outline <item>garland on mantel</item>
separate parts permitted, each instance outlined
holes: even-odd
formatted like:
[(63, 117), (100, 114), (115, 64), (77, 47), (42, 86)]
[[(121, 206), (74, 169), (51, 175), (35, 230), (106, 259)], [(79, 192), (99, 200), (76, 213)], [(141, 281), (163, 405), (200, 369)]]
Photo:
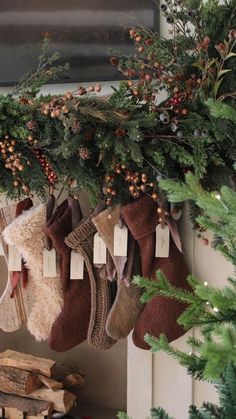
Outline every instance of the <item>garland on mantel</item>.
[[(64, 68), (53, 65), (58, 56), (48, 54), (49, 34), (45, 38), (37, 70), (27, 73), (10, 95), (0, 95), (0, 191), (11, 197), (18, 198), (31, 193), (43, 197), (60, 183), (73, 194), (85, 189), (95, 202), (105, 194), (107, 205), (137, 198), (144, 193), (150, 194), (154, 200), (163, 200), (157, 183), (163, 178), (182, 180), (186, 171), (192, 171), (206, 187), (216, 191), (223, 183), (234, 183), (234, 163), (236, 155), (236, 118), (235, 99), (236, 95), (235, 56), (236, 33), (235, 0), (229, 0), (222, 4), (215, 0), (209, 0), (205, 3), (199, 0), (168, 0), (161, 8), (170, 27), (170, 39), (165, 39), (143, 28), (131, 28), (129, 32), (135, 47), (134, 54), (128, 58), (114, 52), (110, 64), (117, 66), (127, 80), (122, 81), (109, 97), (99, 97), (95, 94), (103, 88), (98, 84), (85, 88), (79, 86), (76, 91), (57, 96), (40, 96), (39, 91), (42, 84), (57, 76)], [(164, 94), (165, 98), (160, 104), (160, 93)]]

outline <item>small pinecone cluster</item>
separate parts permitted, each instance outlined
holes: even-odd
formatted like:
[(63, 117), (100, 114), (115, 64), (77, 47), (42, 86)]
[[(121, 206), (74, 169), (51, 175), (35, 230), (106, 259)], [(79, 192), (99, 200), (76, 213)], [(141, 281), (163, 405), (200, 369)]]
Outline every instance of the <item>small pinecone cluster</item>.
[(26, 123), (26, 128), (31, 131), (35, 131), (37, 129), (38, 125), (39, 124), (35, 121), (31, 120)]
[(71, 131), (75, 134), (79, 134), (81, 131), (81, 123), (77, 120), (76, 120), (72, 123), (71, 127)]
[(82, 160), (86, 161), (84, 160), (87, 160), (91, 158), (91, 152), (88, 148), (84, 147), (81, 147), (79, 150), (79, 156)]

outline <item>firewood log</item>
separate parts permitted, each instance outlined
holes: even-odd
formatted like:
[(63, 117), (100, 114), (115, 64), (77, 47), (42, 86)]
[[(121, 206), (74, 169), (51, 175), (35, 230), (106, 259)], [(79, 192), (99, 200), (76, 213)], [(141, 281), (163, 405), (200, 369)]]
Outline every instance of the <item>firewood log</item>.
[(25, 371), (19, 369), (8, 367), (0, 367), (0, 391), (11, 394), (22, 395), (27, 395), (42, 386), (42, 383), (36, 374), (31, 372)]
[[(27, 415), (27, 419), (31, 419), (35, 417), (40, 418), (40, 414), (43, 419), (46, 415), (50, 419), (52, 414), (52, 403), (43, 401), (35, 400), (24, 398), (18, 396), (6, 394), (0, 392), (0, 413), (2, 408), (6, 409), (5, 410), (5, 416), (9, 419), (13, 418), (16, 419), (18, 418), (18, 412), (21, 412), (21, 419), (23, 418), (22, 412), (25, 412)], [(15, 417), (12, 410), (9, 414), (9, 409), (15, 409)]]
[(0, 353), (0, 366), (12, 367), (28, 371), (35, 372), (42, 374), (48, 377), (52, 376), (53, 369), (56, 363), (50, 359), (46, 359), (27, 354), (22, 353), (9, 350)]

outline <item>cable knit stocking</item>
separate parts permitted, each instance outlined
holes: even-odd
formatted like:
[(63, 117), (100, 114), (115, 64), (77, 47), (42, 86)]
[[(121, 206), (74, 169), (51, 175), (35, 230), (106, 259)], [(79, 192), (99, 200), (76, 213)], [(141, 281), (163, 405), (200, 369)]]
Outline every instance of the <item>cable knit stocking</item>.
[[(96, 227), (99, 234), (104, 240), (115, 265), (117, 274), (117, 281), (118, 289), (116, 297), (108, 316), (106, 324), (106, 330), (109, 336), (115, 339), (119, 339), (126, 338), (134, 327), (135, 324), (143, 307), (140, 301), (141, 290), (132, 283), (127, 283), (131, 278), (132, 274), (139, 273), (139, 265), (137, 268), (137, 258), (139, 262), (139, 251), (135, 247), (134, 239), (130, 235), (129, 240), (128, 258), (126, 257), (118, 257), (113, 255), (113, 248), (114, 228), (116, 224), (118, 224), (120, 216), (120, 206), (118, 206), (113, 209), (107, 209), (92, 219), (92, 221)], [(124, 279), (128, 273), (127, 281)], [(126, 271), (128, 267), (129, 272)]]
[[(156, 280), (156, 271), (160, 269), (166, 276), (172, 285), (178, 287), (189, 290), (189, 286), (186, 279), (188, 273), (185, 265), (183, 256), (177, 248), (171, 237), (170, 242), (170, 253), (168, 258), (155, 258), (155, 230), (158, 220), (155, 202), (148, 196), (144, 196), (133, 203), (123, 206), (121, 211), (127, 225), (134, 237), (138, 242), (140, 249), (142, 265), (142, 274), (146, 277), (150, 277)], [(133, 340), (135, 345), (143, 349), (150, 349), (148, 344), (144, 340), (144, 335), (147, 333), (158, 338), (162, 332), (167, 336), (168, 340), (172, 341), (184, 334), (183, 328), (178, 325), (177, 320), (186, 307), (184, 304), (161, 296), (157, 296), (147, 303), (142, 312), (136, 324), (133, 334)]]
[(46, 204), (40, 204), (40, 205), (25, 212), (16, 219), (4, 230), (3, 235), (7, 244), (16, 246), (21, 253), (29, 270), (29, 281), (33, 282), (35, 287), (32, 295), (33, 305), (27, 320), (27, 328), (35, 337), (37, 341), (46, 340), (50, 335), (51, 327), (61, 310), (62, 304), (62, 293), (59, 275), (54, 278), (43, 278), (43, 259), (44, 237), (43, 228), (46, 222)]
[(91, 214), (85, 219), (79, 225), (65, 240), (66, 244), (79, 253), (83, 255), (90, 281), (91, 293), (91, 312), (88, 333), (88, 343), (95, 348), (99, 350), (106, 350), (117, 342), (107, 335), (105, 326), (106, 324), (107, 317), (112, 305), (111, 284), (107, 277), (105, 267), (95, 267), (93, 263), (93, 240), (96, 230), (91, 220)]

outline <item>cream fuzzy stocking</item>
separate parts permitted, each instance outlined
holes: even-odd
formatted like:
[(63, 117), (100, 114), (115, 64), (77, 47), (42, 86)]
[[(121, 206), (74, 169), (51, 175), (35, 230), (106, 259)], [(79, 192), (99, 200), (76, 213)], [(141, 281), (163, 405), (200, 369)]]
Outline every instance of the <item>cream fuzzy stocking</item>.
[[(12, 294), (12, 281), (9, 273), (7, 284), (5, 289), (0, 299), (0, 329), (6, 332), (13, 332), (19, 329), (22, 325), (26, 324), (32, 305), (32, 295), (34, 295), (34, 283), (28, 279), (27, 288), (24, 288), (22, 283), (23, 282), (19, 281), (15, 288), (14, 294), (14, 298), (11, 298)], [(15, 218), (17, 204), (14, 204), (0, 209), (0, 234), (5, 257), (7, 263), (8, 255), (8, 247), (2, 238), (2, 233), (6, 226), (10, 224)], [(26, 205), (26, 200), (18, 204), (24, 209)]]
[(16, 246), (21, 253), (29, 270), (29, 280), (33, 282), (34, 286), (33, 304), (27, 320), (27, 327), (31, 334), (33, 334), (38, 341), (45, 340), (49, 337), (52, 325), (62, 309), (62, 293), (59, 272), (56, 278), (43, 278), (43, 259), (44, 237), (43, 228), (46, 222), (46, 204), (40, 204), (40, 205), (25, 212), (12, 222), (3, 232), (3, 236), (7, 244)]

